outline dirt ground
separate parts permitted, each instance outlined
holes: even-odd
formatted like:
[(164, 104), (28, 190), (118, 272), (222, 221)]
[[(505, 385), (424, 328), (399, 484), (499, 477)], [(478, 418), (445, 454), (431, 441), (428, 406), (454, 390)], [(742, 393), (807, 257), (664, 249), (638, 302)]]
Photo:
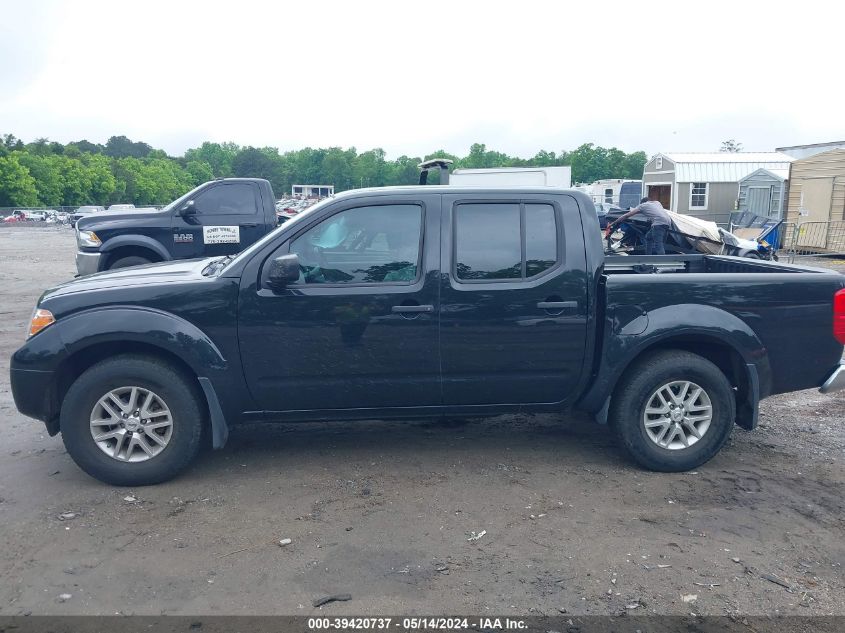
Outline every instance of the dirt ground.
[[(225, 450), (206, 453), (185, 475), (164, 485), (135, 489), (112, 488), (88, 477), (73, 464), (58, 437), (48, 437), (42, 424), (17, 413), (8, 387), (8, 361), (23, 340), (25, 323), (42, 289), (73, 276), (74, 239), (69, 228), (5, 228), (0, 237), (0, 614), (472, 614), (556, 615), (563, 609), (572, 614), (845, 614), (845, 393), (825, 397), (812, 390), (763, 402), (760, 428), (750, 433), (737, 428), (719, 456), (694, 473), (660, 474), (642, 471), (625, 460), (603, 428), (574, 418), (509, 416), (457, 425), (435, 422), (249, 426), (235, 428)], [(353, 599), (313, 609), (312, 599), (333, 593), (350, 593)]]

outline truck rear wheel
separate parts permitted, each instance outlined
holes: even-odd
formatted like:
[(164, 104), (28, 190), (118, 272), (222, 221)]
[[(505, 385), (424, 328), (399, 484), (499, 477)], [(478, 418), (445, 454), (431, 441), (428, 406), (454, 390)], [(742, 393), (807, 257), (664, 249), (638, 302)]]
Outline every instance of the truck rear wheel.
[(652, 470), (666, 472), (680, 472), (695, 468), (711, 459), (722, 447), (730, 435), (735, 419), (735, 403), (733, 391), (727, 378), (717, 366), (705, 358), (685, 351), (676, 350), (655, 353), (634, 364), (626, 373), (616, 390), (611, 402), (610, 421), (622, 445), (638, 464)]
[(149, 259), (139, 256), (133, 256), (120, 257), (108, 265), (109, 270), (143, 265), (153, 263)]
[(76, 463), (88, 474), (106, 483), (121, 486), (135, 486), (155, 484), (171, 479), (189, 465), (199, 450), (203, 425), (204, 411), (196, 385), (167, 363), (155, 358), (136, 355), (123, 355), (106, 360), (89, 368), (72, 384), (63, 401), (60, 417), (60, 428), (66, 449)]

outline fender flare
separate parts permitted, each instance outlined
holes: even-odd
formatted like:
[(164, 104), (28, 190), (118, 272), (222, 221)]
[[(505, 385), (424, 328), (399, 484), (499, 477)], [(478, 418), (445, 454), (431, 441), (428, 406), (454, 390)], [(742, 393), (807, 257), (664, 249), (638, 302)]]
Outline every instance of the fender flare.
[[(200, 391), (205, 398), (209, 413), (214, 448), (222, 448), (228, 436), (227, 417), (234, 420), (237, 415), (237, 397), (233, 394), (228, 372), (230, 365), (216, 344), (203, 332), (193, 324), (170, 313), (146, 307), (114, 306), (83, 311), (62, 319), (54, 325), (66, 351), (63, 362), (68, 362), (78, 353), (97, 344), (116, 342), (131, 342), (145, 344), (176, 356), (192, 370), (197, 378)], [(89, 317), (97, 320), (96, 332), (91, 331)]]
[(645, 326), (641, 331), (628, 335), (624, 333), (624, 326), (617, 328), (623, 332), (612, 330), (613, 324), (609, 319), (606, 323), (602, 357), (604, 361), (599, 365), (589, 389), (578, 401), (576, 408), (594, 414), (599, 422), (606, 422), (610, 399), (620, 378), (635, 360), (652, 349), (675, 339), (691, 339), (700, 338), (719, 341), (742, 358), (748, 389), (742, 400), (737, 403), (737, 423), (745, 428), (755, 428), (757, 420), (757, 407), (759, 400), (768, 394), (771, 382), (771, 368), (766, 348), (751, 328), (738, 317), (719, 308), (697, 304), (679, 304), (655, 309), (640, 317)]
[[(133, 234), (121, 235), (106, 240), (100, 248), (100, 252), (105, 254), (120, 248), (129, 246), (145, 248), (155, 253), (160, 257), (162, 261), (168, 261), (172, 260), (172, 256), (162, 244), (156, 240), (148, 236)], [(105, 260), (105, 258), (101, 258), (101, 262)]]

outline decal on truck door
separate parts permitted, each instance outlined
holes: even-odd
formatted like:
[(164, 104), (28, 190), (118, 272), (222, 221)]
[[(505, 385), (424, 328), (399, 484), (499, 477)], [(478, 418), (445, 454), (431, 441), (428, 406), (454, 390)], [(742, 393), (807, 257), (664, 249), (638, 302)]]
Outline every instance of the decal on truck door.
[(204, 244), (215, 244), (240, 243), (239, 226), (203, 226), (203, 240)]
[(194, 237), (192, 233), (186, 233), (178, 232), (173, 235), (174, 243), (193, 243), (193, 237)]

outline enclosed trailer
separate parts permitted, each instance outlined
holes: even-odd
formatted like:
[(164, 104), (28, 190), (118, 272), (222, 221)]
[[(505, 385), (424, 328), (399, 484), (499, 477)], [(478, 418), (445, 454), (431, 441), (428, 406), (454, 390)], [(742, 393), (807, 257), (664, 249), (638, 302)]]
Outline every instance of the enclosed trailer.
[(515, 167), (479, 169), (458, 168), (449, 175), (449, 183), (454, 185), (511, 186), (548, 186), (567, 189), (571, 187), (571, 166), (557, 166), (555, 167), (535, 167), (521, 168)]

